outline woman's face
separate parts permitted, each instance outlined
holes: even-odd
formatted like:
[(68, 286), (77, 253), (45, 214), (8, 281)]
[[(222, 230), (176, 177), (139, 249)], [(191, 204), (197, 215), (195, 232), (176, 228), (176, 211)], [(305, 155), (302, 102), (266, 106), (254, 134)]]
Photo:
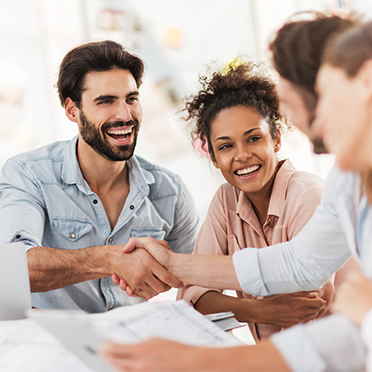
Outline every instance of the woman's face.
[(335, 154), (337, 163), (341, 169), (346, 170), (363, 171), (372, 169), (372, 103), (371, 91), (363, 75), (362, 67), (356, 76), (352, 78), (348, 77), (342, 69), (325, 64), (319, 71), (317, 79), (317, 90), (319, 97), (316, 112), (316, 117), (315, 128), (323, 139), (327, 149)]
[(269, 125), (254, 109), (239, 105), (231, 108), (225, 109), (218, 113), (212, 124), (210, 138), (215, 158), (213, 162), (216, 167), (220, 169), (224, 177), (228, 183), (247, 194), (260, 192), (263, 188), (272, 178), (275, 173), (277, 166), (277, 162), (275, 154), (279, 150), (281, 145), (279, 133), (279, 140), (274, 140), (271, 135)]

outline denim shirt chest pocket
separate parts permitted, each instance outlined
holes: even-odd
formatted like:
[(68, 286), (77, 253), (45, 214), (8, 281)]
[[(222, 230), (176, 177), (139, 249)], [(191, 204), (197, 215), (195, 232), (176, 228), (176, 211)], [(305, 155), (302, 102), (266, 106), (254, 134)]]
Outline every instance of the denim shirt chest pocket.
[(165, 236), (165, 231), (161, 228), (148, 227), (144, 227), (138, 228), (132, 227), (130, 233), (130, 237), (147, 237), (149, 236), (155, 239), (159, 240), (163, 240)]
[(61, 217), (55, 217), (53, 220), (53, 226), (55, 230), (54, 238), (56, 245), (61, 248), (72, 249), (77, 249), (90, 247), (92, 245), (91, 238), (91, 234), (93, 227), (92, 223), (88, 220), (67, 218)]

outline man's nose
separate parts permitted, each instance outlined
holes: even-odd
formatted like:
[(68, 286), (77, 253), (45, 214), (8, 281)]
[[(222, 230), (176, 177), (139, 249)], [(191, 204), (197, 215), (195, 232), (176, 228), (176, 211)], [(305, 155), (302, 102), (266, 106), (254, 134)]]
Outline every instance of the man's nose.
[(116, 120), (121, 121), (127, 122), (131, 120), (132, 118), (130, 108), (126, 102), (121, 102), (119, 105), (118, 109), (115, 116)]

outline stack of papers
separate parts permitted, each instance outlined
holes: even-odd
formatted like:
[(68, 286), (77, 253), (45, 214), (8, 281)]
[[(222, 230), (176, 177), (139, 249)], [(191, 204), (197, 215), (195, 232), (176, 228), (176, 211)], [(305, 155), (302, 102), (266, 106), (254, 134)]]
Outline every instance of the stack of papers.
[[(244, 344), (230, 333), (223, 330), (184, 301), (180, 300), (151, 303), (144, 303), (132, 306), (121, 307), (105, 313), (95, 314), (88, 314), (81, 312), (61, 310), (45, 311), (29, 311), (30, 320), (8, 322), (9, 329), (0, 328), (0, 370), (6, 372), (25, 370), (29, 372), (38, 371), (58, 372), (65, 371), (112, 371), (111, 367), (98, 355), (99, 348), (105, 339), (113, 340), (124, 344), (138, 343), (152, 337), (164, 338), (192, 345), (212, 347), (218, 347), (239, 346)], [(231, 319), (230, 314), (216, 316), (220, 319)], [(40, 326), (47, 331), (40, 333)], [(82, 369), (82, 362), (86, 363)]]

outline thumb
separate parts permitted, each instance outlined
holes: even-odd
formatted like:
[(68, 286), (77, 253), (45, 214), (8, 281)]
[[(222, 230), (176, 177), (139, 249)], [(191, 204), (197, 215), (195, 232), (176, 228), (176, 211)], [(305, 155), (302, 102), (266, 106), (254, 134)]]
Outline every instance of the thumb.
[(131, 238), (126, 245), (125, 244), (122, 250), (123, 253), (127, 253), (131, 252), (136, 249), (136, 247), (135, 243)]

